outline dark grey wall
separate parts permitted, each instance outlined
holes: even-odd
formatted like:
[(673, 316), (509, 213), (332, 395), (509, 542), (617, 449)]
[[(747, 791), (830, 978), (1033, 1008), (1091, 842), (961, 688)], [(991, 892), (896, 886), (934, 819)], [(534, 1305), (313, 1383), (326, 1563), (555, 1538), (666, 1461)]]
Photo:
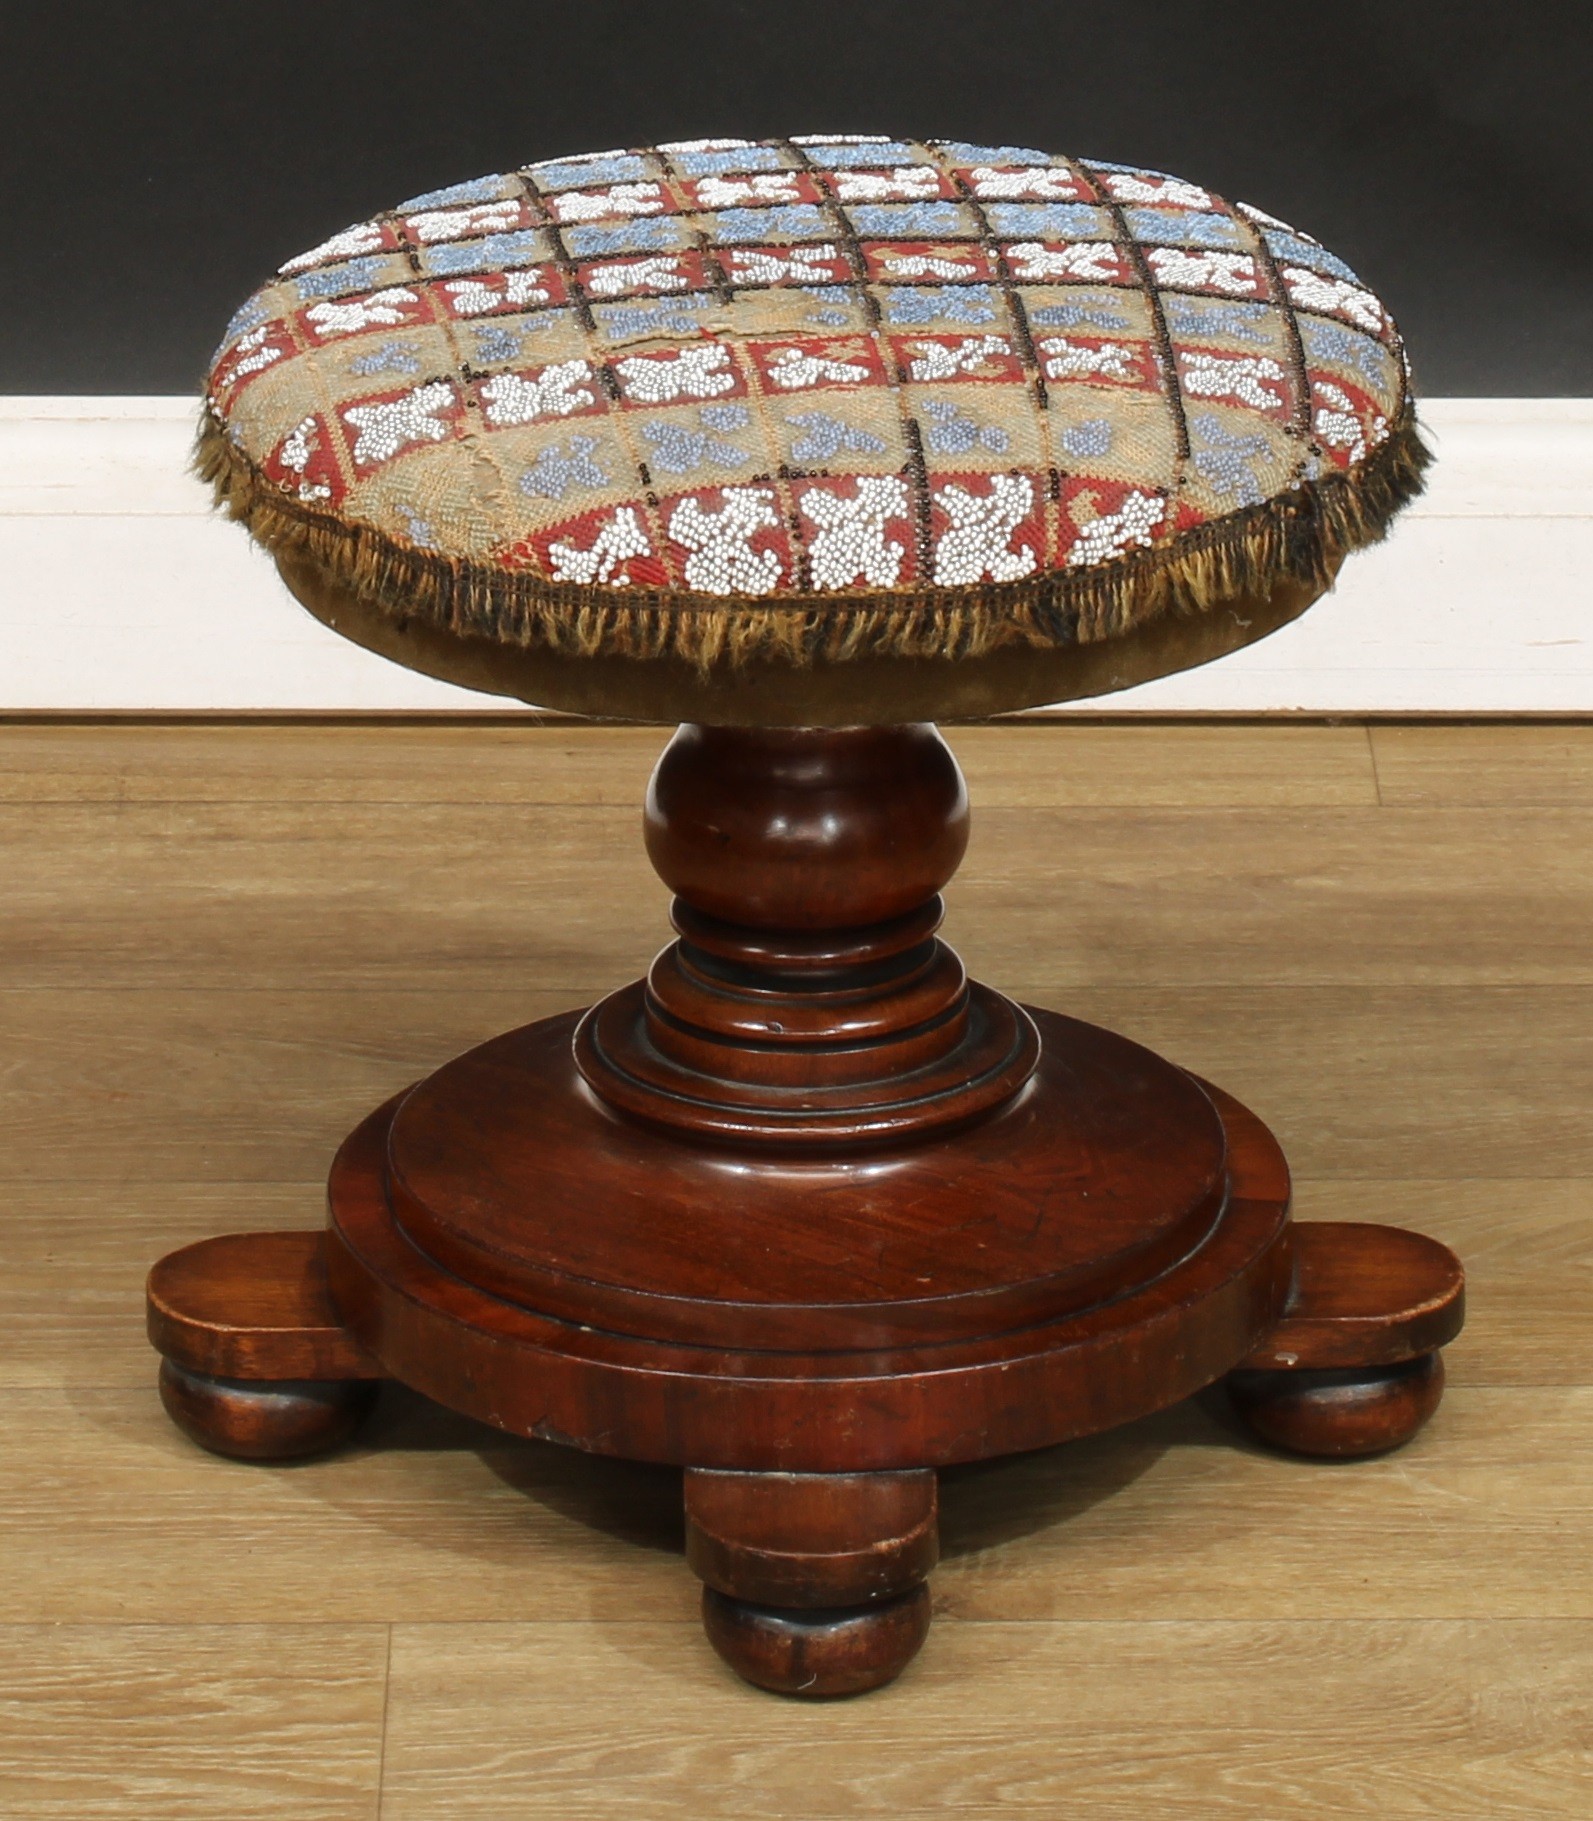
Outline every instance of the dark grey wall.
[(1406, 332), (1424, 391), (1451, 394), (1593, 393), (1592, 0), (1308, 0), (1299, 5), (1160, 0), (807, 0), (791, 7), (743, 0), (391, 0), (379, 5), (340, 0), (13, 1), (0, 35), (0, 137), (6, 221), (0, 304), (0, 392), (158, 392), (194, 389), (230, 310), (280, 259), (413, 192), (555, 154), (692, 136), (858, 130), (1026, 144), (1169, 169), (1266, 208), (1322, 237), (1384, 295)]

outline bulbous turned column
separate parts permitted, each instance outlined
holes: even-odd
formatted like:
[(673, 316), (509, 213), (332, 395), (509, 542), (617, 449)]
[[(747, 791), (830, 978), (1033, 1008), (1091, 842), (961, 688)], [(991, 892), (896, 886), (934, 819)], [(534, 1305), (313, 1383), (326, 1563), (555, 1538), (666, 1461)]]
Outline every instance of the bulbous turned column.
[(1038, 1055), (1038, 1035), (1026, 1014), (991, 990), (969, 982), (955, 953), (935, 935), (942, 916), (941, 892), (966, 850), (967, 796), (954, 756), (931, 725), (845, 729), (742, 729), (686, 725), (677, 732), (653, 773), (646, 804), (646, 846), (657, 872), (676, 894), (671, 917), (680, 938), (659, 956), (648, 976), (594, 1006), (575, 1034), (576, 1063), (594, 1092), (624, 1113), (701, 1136), (815, 1147), (910, 1138), (971, 1120), (1009, 1101), (1030, 1080)]

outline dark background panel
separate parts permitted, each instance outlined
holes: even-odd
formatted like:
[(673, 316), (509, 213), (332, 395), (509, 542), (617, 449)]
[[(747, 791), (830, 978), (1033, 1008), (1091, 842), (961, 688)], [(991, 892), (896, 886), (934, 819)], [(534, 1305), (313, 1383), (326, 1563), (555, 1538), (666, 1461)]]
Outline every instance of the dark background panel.
[(414, 192), (551, 155), (685, 137), (858, 130), (1024, 144), (1167, 169), (1263, 207), (1321, 236), (1383, 294), (1408, 335), (1423, 390), (1440, 394), (1593, 393), (1593, 185), (1591, 0), (1319, 0), (1312, 5), (1006, 0), (810, 0), (792, 7), (735, 0), (388, 1), (384, 4), (154, 0), (145, 5), (11, 3), (0, 40), (0, 148), (5, 176), (5, 281), (0, 287), (0, 392), (168, 392), (194, 389), (229, 313), (273, 265), (345, 225)]

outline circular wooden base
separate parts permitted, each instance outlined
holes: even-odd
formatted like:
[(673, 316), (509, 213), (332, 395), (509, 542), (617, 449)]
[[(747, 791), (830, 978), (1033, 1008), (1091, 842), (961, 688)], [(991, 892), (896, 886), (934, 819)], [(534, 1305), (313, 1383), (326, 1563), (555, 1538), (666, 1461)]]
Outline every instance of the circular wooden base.
[(574, 1018), (550, 1019), (480, 1048), (365, 1122), (346, 1143), (331, 1173), (328, 1269), (333, 1299), (352, 1334), (390, 1375), (499, 1428), (627, 1457), (705, 1467), (829, 1474), (936, 1465), (1024, 1450), (1112, 1427), (1181, 1399), (1233, 1368), (1283, 1313), (1291, 1285), (1287, 1172), (1275, 1142), (1253, 1115), (1119, 1037), (1053, 1014), (1035, 1012), (1044, 1047), (1038, 1073), (1006, 1114), (923, 1144), (835, 1159), (693, 1145), (605, 1110), (579, 1077), (570, 1052)]

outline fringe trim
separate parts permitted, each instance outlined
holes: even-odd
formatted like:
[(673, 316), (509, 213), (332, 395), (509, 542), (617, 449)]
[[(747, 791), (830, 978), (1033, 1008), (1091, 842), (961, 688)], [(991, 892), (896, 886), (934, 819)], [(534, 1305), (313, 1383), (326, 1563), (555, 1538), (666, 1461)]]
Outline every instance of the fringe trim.
[(424, 551), (366, 526), (311, 511), (266, 478), (231, 440), (207, 403), (200, 427), (193, 465), (222, 508), (268, 550), (304, 555), (361, 598), (378, 604), (401, 624), (416, 619), (464, 635), (584, 657), (679, 658), (702, 670), (773, 660), (800, 666), (878, 655), (963, 659), (1015, 642), (1042, 648), (1109, 641), (1166, 614), (1189, 618), (1243, 595), (1265, 596), (1286, 578), (1326, 588), (1345, 554), (1383, 539), (1396, 513), (1421, 492), (1430, 457), (1410, 401), (1390, 437), (1359, 464), (1160, 542), (1085, 569), (1049, 571), (1014, 583), (827, 595), (799, 605), (766, 599), (572, 584)]

